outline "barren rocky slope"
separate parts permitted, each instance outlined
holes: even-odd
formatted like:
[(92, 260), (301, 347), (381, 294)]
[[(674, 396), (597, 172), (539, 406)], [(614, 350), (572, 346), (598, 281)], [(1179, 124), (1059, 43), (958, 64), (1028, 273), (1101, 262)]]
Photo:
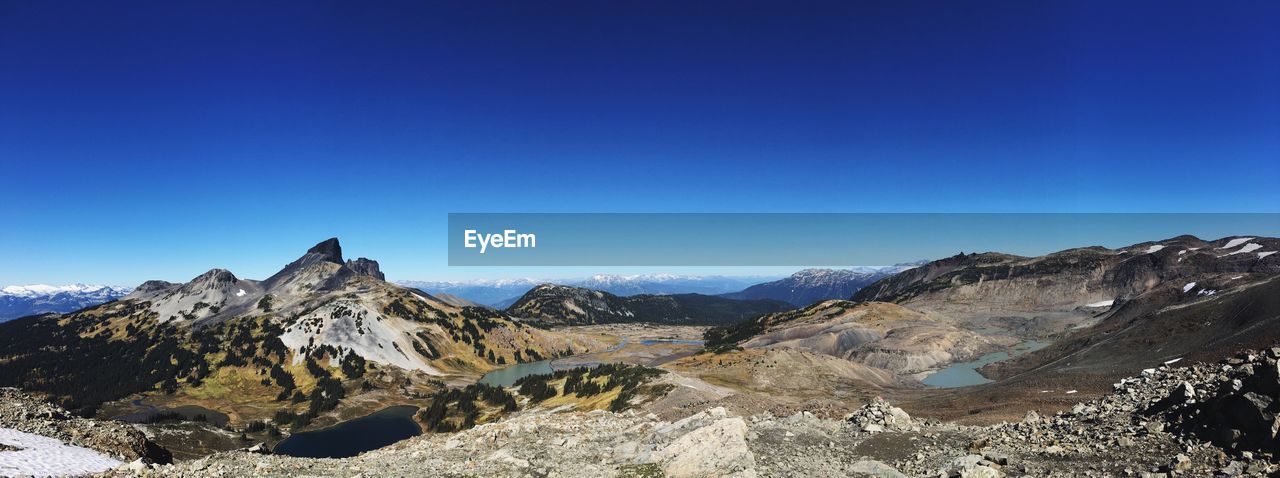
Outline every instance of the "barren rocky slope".
[[(1115, 384), (1113, 393), (1049, 417), (1030, 412), (1020, 421), (985, 427), (964, 426), (917, 419), (881, 400), (874, 400), (841, 420), (820, 419), (804, 412), (789, 416), (732, 416), (718, 407), (672, 422), (637, 413), (536, 411), (455, 434), (425, 435), (346, 460), (306, 459), (228, 452), (180, 464), (151, 466), (140, 474), (159, 476), (578, 476), (820, 476), (950, 476), (973, 477), (1026, 476), (1266, 476), (1280, 471), (1274, 452), (1274, 425), (1280, 406), (1280, 348), (1245, 353), (1222, 362), (1152, 368)], [(111, 475), (129, 476), (139, 472), (121, 469)]]
[(994, 347), (992, 340), (970, 331), (950, 325), (940, 317), (921, 313), (895, 304), (876, 302), (858, 303), (832, 299), (802, 309), (767, 315), (729, 327), (711, 330), (707, 334), (709, 348), (723, 350), (728, 347), (797, 349), (840, 358), (899, 374), (910, 374), (935, 368), (943, 364), (969, 358)]
[(1231, 277), (1246, 279), (1275, 276), (1280, 273), (1280, 240), (1260, 237), (1229, 237), (1207, 242), (1192, 236), (1180, 236), (1168, 240), (1143, 243), (1115, 250), (1098, 247), (1072, 249), (1037, 257), (1022, 257), (996, 253), (962, 254), (908, 270), (864, 288), (854, 295), (854, 301), (883, 301), (896, 303), (919, 311), (935, 313), (977, 326), (994, 326), (1032, 335), (1045, 335), (1099, 322), (1099, 315), (1112, 307), (1164, 287), (1201, 284), (1192, 293), (1210, 293), (1209, 282), (1226, 288)]

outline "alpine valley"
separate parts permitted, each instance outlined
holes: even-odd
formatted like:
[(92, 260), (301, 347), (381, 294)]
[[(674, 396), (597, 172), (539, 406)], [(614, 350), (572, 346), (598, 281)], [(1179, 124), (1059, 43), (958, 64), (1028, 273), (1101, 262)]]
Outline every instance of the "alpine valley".
[(1275, 425), (1280, 419), (1280, 239), (1248, 236), (1207, 239), (1181, 236), (1119, 248), (1081, 247), (1030, 258), (996, 252), (966, 253), (930, 262), (875, 269), (803, 270), (789, 277), (719, 288), (609, 291), (583, 284), (519, 283), (503, 308), (488, 300), (386, 282), (376, 260), (346, 259), (336, 238), (323, 241), (267, 279), (253, 281), (216, 268), (182, 284), (149, 280), (115, 300), (74, 310), (36, 314), (0, 324), (0, 386), (0, 427), (19, 436), (34, 451), (40, 436), (89, 457), (76, 470), (110, 476), (962, 476), (1273, 476), (1280, 471)]

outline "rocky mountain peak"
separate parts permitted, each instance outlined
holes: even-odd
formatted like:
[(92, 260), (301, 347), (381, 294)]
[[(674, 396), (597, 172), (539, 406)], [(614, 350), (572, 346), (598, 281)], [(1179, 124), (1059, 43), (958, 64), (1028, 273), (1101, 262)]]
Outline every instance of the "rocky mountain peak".
[(354, 260), (347, 260), (345, 265), (357, 274), (372, 277), (381, 280), (385, 280), (385, 276), (380, 270), (379, 264), (377, 261), (361, 257)]
[[(299, 273), (320, 264), (336, 264), (340, 266), (347, 266), (348, 264), (343, 262), (341, 248), (337, 238), (329, 238), (308, 249), (306, 253), (286, 266), (274, 275), (265, 281), (269, 288), (275, 285), (285, 281)], [(338, 267), (337, 270), (349, 269), (347, 267)], [(331, 271), (327, 274), (337, 273), (335, 271)]]
[(343, 264), (341, 247), (338, 239), (336, 237), (327, 239), (317, 244), (308, 250), (306, 254), (315, 254), (321, 256), (320, 259), (339, 264)]
[(225, 269), (217, 268), (208, 271), (195, 278), (190, 282), (193, 284), (201, 284), (218, 285), (235, 282), (238, 280), (234, 274)]
[(146, 293), (153, 292), (170, 288), (178, 284), (175, 284), (167, 281), (159, 280), (148, 280), (137, 286), (134, 290), (135, 293)]

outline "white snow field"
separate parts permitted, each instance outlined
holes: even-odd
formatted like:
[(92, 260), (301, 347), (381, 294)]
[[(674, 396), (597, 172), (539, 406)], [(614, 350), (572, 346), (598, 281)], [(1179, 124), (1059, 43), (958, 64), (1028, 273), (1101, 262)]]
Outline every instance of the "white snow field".
[(0, 476), (33, 476), (37, 477), (54, 476), (81, 475), (105, 471), (121, 466), (121, 462), (91, 449), (67, 445), (56, 439), (6, 428), (0, 428), (0, 443), (20, 449), (15, 451), (0, 452)]
[(1254, 243), (1250, 243), (1245, 245), (1238, 250), (1225, 255), (1232, 255), (1252, 252), (1259, 249), (1263, 248), (1264, 246)]
[(1231, 239), (1228, 243), (1218, 249), (1230, 249), (1237, 246), (1245, 243), (1253, 239), (1253, 237), (1244, 237), (1244, 238)]

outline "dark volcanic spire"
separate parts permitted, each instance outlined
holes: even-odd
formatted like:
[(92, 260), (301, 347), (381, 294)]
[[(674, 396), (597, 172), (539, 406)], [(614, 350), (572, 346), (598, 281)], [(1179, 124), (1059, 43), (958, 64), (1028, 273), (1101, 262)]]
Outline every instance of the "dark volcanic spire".
[(341, 248), (339, 241), (336, 237), (321, 242), (311, 248), (306, 252), (309, 254), (318, 254), (323, 256), (323, 260), (339, 264), (343, 264)]
[(351, 273), (342, 259), (341, 247), (337, 238), (330, 238), (315, 245), (299, 258), (287, 265), (280, 271), (264, 281), (269, 288), (291, 276), (311, 266), (324, 263), (333, 263), (343, 267), (339, 270), (345, 270), (347, 274)]

